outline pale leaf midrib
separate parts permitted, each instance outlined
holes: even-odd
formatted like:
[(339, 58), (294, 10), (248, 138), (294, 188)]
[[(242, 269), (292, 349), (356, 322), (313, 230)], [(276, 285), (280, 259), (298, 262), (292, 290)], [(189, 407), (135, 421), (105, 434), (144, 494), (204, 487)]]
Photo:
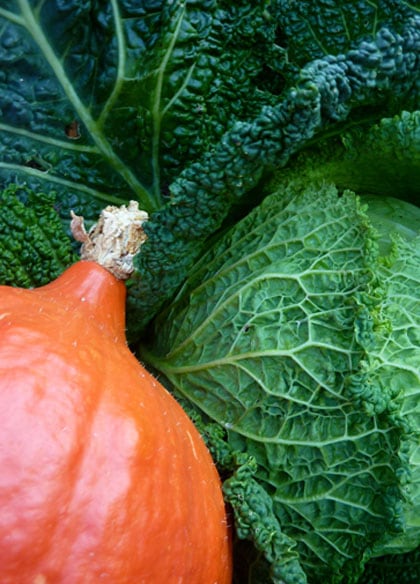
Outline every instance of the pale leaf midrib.
[[(11, 20), (17, 24), (25, 27), (38, 46), (52, 70), (56, 78), (100, 152), (118, 174), (120, 174), (127, 184), (136, 195), (142, 207), (149, 212), (156, 208), (156, 202), (144, 185), (142, 185), (132, 171), (123, 162), (113, 149), (102, 130), (102, 124), (93, 118), (89, 110), (82, 101), (68, 77), (61, 61), (53, 50), (37, 20), (35, 15), (27, 0), (17, 0), (22, 16), (15, 15), (6, 11), (2, 11), (3, 16), (7, 17), (11, 16)], [(120, 87), (115, 87), (110, 99), (115, 100)], [(119, 67), (123, 66), (120, 60)], [(122, 73), (119, 68), (119, 75)]]

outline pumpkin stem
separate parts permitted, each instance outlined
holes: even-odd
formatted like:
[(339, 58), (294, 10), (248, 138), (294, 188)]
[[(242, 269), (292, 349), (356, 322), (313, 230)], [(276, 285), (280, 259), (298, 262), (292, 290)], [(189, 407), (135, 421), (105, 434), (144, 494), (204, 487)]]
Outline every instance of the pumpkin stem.
[(133, 259), (140, 249), (147, 237), (143, 229), (143, 225), (148, 219), (147, 213), (139, 209), (137, 202), (132, 201), (126, 206), (108, 206), (102, 211), (97, 223), (87, 232), (84, 225), (84, 219), (71, 211), (72, 220), (70, 226), (73, 237), (78, 241), (82, 242), (80, 253), (82, 259), (96, 262), (109, 271), (118, 279), (123, 280), (128, 279), (134, 269)]

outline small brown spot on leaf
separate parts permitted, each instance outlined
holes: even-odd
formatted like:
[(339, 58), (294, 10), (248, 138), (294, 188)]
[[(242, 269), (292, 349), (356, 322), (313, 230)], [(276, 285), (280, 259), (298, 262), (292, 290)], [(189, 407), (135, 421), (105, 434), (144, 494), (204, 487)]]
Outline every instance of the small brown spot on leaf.
[(65, 130), (66, 136), (70, 139), (76, 140), (80, 138), (81, 136), (80, 131), (80, 127), (79, 123), (75, 120), (73, 120), (73, 121), (66, 125)]

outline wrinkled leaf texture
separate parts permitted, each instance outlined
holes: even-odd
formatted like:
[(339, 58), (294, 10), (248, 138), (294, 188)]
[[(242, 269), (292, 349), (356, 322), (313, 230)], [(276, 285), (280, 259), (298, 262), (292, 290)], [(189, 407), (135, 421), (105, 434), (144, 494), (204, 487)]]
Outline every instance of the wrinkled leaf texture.
[(419, 581), (420, 571), (420, 547), (415, 550), (407, 554), (395, 554), (377, 558), (368, 563), (364, 572), (358, 584), (415, 584)]
[[(399, 115), (382, 118), (379, 123), (366, 126), (350, 126), (342, 129), (339, 135), (327, 136), (313, 143), (295, 156), (286, 167), (278, 170), (264, 187), (266, 193), (272, 192), (290, 181), (299, 180), (302, 184), (325, 180), (333, 183), (340, 189), (348, 189), (365, 196), (370, 194), (385, 202), (385, 208), (380, 204), (375, 205), (375, 213), (387, 221), (389, 226), (387, 231), (379, 220), (377, 225), (385, 232), (394, 230), (397, 215), (404, 207), (395, 203), (393, 212), (388, 208), (387, 198), (397, 198), (417, 206), (420, 200), (419, 190), (420, 180), (420, 110), (410, 112), (403, 110)], [(404, 213), (404, 223), (418, 226), (417, 213)], [(372, 218), (372, 208), (368, 213)]]
[[(394, 398), (397, 413), (405, 422), (409, 429), (401, 446), (401, 452), (409, 462), (409, 470), (404, 487), (404, 531), (397, 535), (387, 534), (375, 546), (373, 552), (375, 557), (368, 563), (359, 584), (413, 584), (420, 579), (420, 438), (420, 245), (420, 236), (414, 239), (411, 232), (399, 229), (401, 235), (394, 235), (394, 258), (381, 266), (380, 277), (387, 289), (387, 295), (384, 301), (382, 318), (389, 325), (380, 328), (373, 342), (370, 338), (364, 381), (373, 389), (372, 396), (376, 394), (387, 400)], [(407, 211), (393, 203), (393, 215), (398, 228)], [(376, 220), (382, 232), (384, 228), (391, 232), (392, 213), (382, 225), (378, 216)], [(420, 222), (417, 222), (417, 234), (420, 229)], [(410, 217), (420, 215), (419, 210)], [(375, 212), (380, 210), (377, 202)]]
[(0, 255), (2, 259), (0, 263), (0, 281), (2, 285), (10, 285), (24, 287), (33, 287), (45, 285), (53, 278), (57, 277), (68, 265), (77, 260), (77, 256), (54, 208), (55, 198), (53, 194), (38, 193), (34, 195), (33, 191), (27, 188), (9, 185), (4, 191), (0, 192)]
[(0, 0), (0, 176), (3, 186), (11, 182), (46, 192), (54, 189), (58, 198), (57, 207), (67, 222), (70, 207), (92, 220), (103, 205), (137, 199), (143, 208), (153, 213), (147, 228), (149, 240), (138, 260), (129, 295), (130, 327), (138, 332), (178, 288), (209, 236), (221, 226), (233, 203), (251, 190), (270, 166), (283, 165), (320, 130), (348, 118), (354, 110), (374, 105), (377, 117), (385, 111), (396, 113), (418, 88), (419, 25), (417, 11), (404, 2), (381, 0), (374, 2), (228, 2), (209, 0), (190, 2), (111, 0), (99, 3), (83, 0), (39, 2), (35, 0)]
[(366, 345), (369, 358), (366, 367), (366, 383), (371, 389), (373, 395), (380, 396), (381, 401), (393, 400), (395, 411), (405, 422), (409, 430), (400, 451), (408, 458), (410, 474), (407, 478), (405, 510), (405, 531), (396, 537), (388, 536), (375, 549), (375, 555), (406, 552), (420, 546), (420, 223), (417, 223), (417, 236), (413, 239), (397, 235), (394, 243), (396, 247), (395, 256), (390, 262), (384, 262), (380, 270), (380, 279), (386, 289), (387, 294), (382, 306), (382, 317), (388, 325), (381, 328), (373, 342)]
[[(375, 409), (364, 394), (365, 388), (357, 375), (365, 355), (363, 344), (372, 338), (379, 295), (374, 267), (377, 260), (373, 232), (354, 195), (348, 192), (339, 197), (334, 187), (327, 185), (303, 189), (294, 184), (270, 196), (216, 244), (202, 259), (170, 307), (156, 320), (154, 345), (144, 349), (143, 356), (164, 374), (176, 391), (225, 428), (231, 448), (255, 458), (258, 468), (253, 478), (270, 495), (277, 526), (293, 544), (309, 581), (351, 582), (374, 543), (386, 533), (400, 530), (402, 491), (399, 476), (404, 464), (398, 453), (402, 434), (401, 425), (392, 418), (391, 401)], [(275, 582), (305, 582), (302, 574), (296, 581), (296, 566), (290, 574), (289, 558), (285, 553), (283, 571)], [(259, 525), (255, 507), (247, 520)], [(234, 490), (227, 480), (227, 499)]]

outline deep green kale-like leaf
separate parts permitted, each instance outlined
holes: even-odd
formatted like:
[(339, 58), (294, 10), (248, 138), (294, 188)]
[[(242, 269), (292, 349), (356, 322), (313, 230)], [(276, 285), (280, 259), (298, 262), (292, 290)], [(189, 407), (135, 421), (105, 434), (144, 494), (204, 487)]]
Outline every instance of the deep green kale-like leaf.
[[(141, 304), (146, 307), (145, 314), (154, 314), (166, 299), (168, 290), (175, 292), (192, 266), (193, 260), (198, 254), (197, 242), (203, 241), (208, 235), (218, 229), (234, 203), (255, 187), (265, 171), (274, 167), (285, 167), (291, 156), (302, 148), (321, 131), (330, 131), (335, 123), (349, 119), (351, 112), (369, 104), (383, 105), (397, 96), (410, 95), (410, 99), (418, 103), (418, 50), (420, 46), (420, 20), (414, 17), (406, 21), (402, 34), (395, 33), (386, 27), (378, 31), (373, 40), (361, 42), (358, 49), (352, 49), (347, 53), (314, 60), (305, 65), (294, 80), (294, 85), (283, 92), (276, 105), (264, 105), (252, 121), (236, 121), (210, 153), (186, 168), (170, 186), (171, 204), (155, 214), (145, 228), (150, 240), (138, 257), (138, 277), (133, 286), (130, 298), (132, 305)], [(144, 322), (139, 318), (136, 322), (140, 328)]]
[(145, 187), (129, 166), (133, 160), (127, 159), (127, 153), (137, 153), (134, 116), (127, 116), (117, 102), (125, 84), (134, 72), (135, 64), (141, 53), (141, 40), (124, 29), (119, 4), (115, 2), (102, 3), (100, 8), (93, 8), (90, 2), (56, 2), (40, 3), (25, 0), (1, 3), (0, 16), (2, 25), (0, 58), (1, 66), (1, 174), (4, 181), (24, 182), (35, 189), (55, 189), (61, 196), (62, 204), (68, 210), (69, 205), (89, 215), (89, 211), (95, 215), (103, 203), (125, 201), (128, 193), (145, 198), (144, 205), (150, 205)]
[(408, 4), (392, 0), (377, 0), (373, 2), (361, 2), (357, 0), (352, 0), (344, 2), (339, 1), (321, 0), (317, 2), (296, 2), (292, 0), (280, 0), (274, 2), (278, 28), (281, 33), (279, 40), (280, 44), (284, 41), (289, 64), (297, 72), (306, 62), (328, 55), (336, 55), (345, 53), (352, 48), (356, 48), (361, 39), (369, 39), (376, 35), (380, 27), (386, 24), (391, 24), (396, 31), (401, 31), (407, 19), (412, 15), (412, 11)]
[(43, 285), (54, 279), (70, 264), (77, 260), (77, 256), (72, 247), (71, 240), (62, 227), (59, 215), (55, 207), (55, 200), (54, 195), (41, 193), (34, 194), (30, 189), (11, 185), (0, 194), (0, 258), (0, 284), (24, 287), (34, 287)]
[(212, 148), (235, 119), (252, 115), (262, 100), (253, 82), (273, 42), (273, 27), (264, 16), (263, 2), (255, 2), (253, 6), (222, 8), (213, 0), (194, 2), (137, 2), (112, 0), (94, 4), (84, 1), (39, 3), (33, 0), (3, 0), (0, 4), (1, 111), (0, 172), (4, 180), (26, 181), (35, 188), (46, 185), (60, 192), (65, 208), (79, 204), (78, 212), (91, 205), (136, 198), (145, 210), (152, 211), (162, 207), (169, 184), (187, 164)]
[[(155, 324), (153, 345), (143, 349), (142, 356), (166, 376), (174, 389), (224, 428), (231, 448), (254, 458), (258, 466), (253, 478), (271, 498), (274, 515), (280, 529), (275, 536), (290, 538), (309, 582), (352, 582), (373, 546), (383, 535), (401, 529), (401, 496), (400, 473), (404, 465), (400, 453), (402, 426), (394, 420), (392, 399), (369, 410), (360, 404), (367, 400), (368, 388), (356, 382), (366, 352), (360, 340), (372, 338), (380, 299), (375, 272), (376, 250), (371, 228), (354, 195), (347, 192), (340, 197), (330, 184), (304, 188), (297, 181), (265, 199), (262, 205), (235, 226), (203, 257), (169, 308), (163, 312)], [(255, 511), (247, 514), (244, 535), (256, 538), (250, 534), (262, 521)], [(288, 583), (287, 553), (283, 560), (283, 581)], [(236, 496), (227, 488), (227, 498)]]

